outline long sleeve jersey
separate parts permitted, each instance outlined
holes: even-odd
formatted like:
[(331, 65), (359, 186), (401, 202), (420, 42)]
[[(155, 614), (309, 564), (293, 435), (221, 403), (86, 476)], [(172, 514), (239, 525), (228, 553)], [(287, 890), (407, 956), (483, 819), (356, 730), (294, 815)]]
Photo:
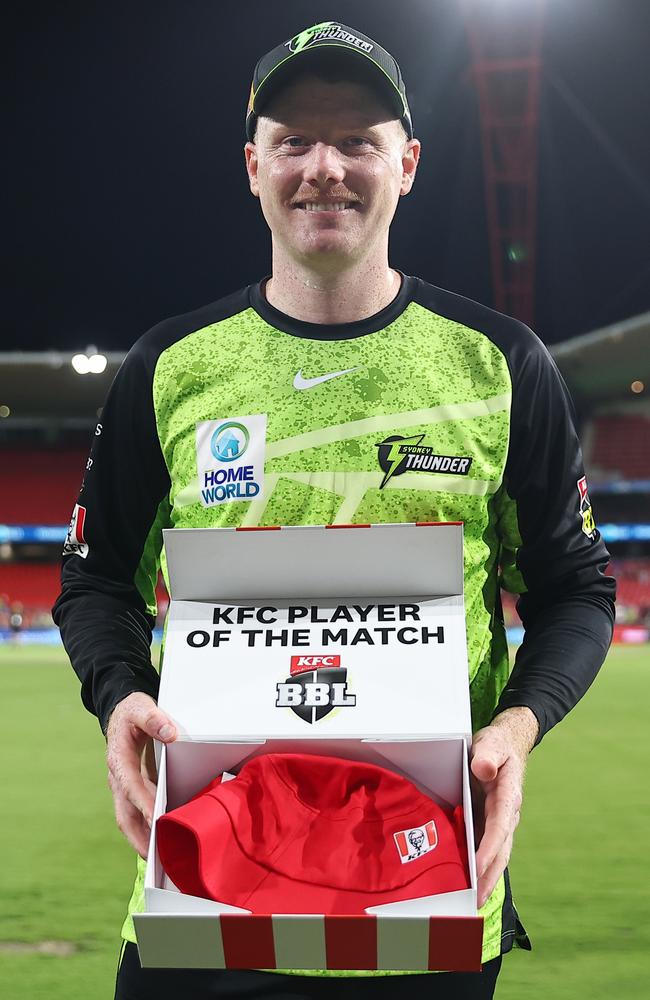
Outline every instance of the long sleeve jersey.
[[(159, 324), (136, 342), (116, 376), (101, 417), (65, 545), (61, 593), (53, 613), (81, 684), (83, 702), (105, 728), (114, 705), (134, 690), (157, 696), (158, 676), (151, 663), (150, 646), (163, 528), (436, 521), (464, 521), (464, 572), (471, 707), (475, 731), (508, 706), (529, 706), (539, 721), (539, 739), (582, 697), (603, 661), (612, 635), (614, 580), (603, 574), (609, 557), (593, 519), (570, 398), (548, 351), (527, 327), (481, 305), (405, 275), (398, 295), (384, 310), (364, 320), (334, 327), (297, 321), (274, 309), (265, 299), (262, 281), (197, 311)], [(205, 448), (241, 449), (242, 434), (249, 435), (261, 473), (257, 492), (240, 482), (227, 489), (206, 470)], [(526, 635), (510, 672), (498, 587), (515, 592)]]

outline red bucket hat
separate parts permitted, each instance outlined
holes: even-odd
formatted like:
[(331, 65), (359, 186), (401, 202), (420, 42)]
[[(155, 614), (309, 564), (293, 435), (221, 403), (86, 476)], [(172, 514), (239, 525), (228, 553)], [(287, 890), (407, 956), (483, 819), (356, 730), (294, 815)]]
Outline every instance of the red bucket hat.
[(224, 782), (218, 777), (189, 802), (157, 820), (157, 846), (164, 870), (181, 892), (264, 913), (362, 913), (366, 907), (470, 887), (462, 807), (448, 811), (419, 791), (410, 781), (382, 767), (363, 762), (301, 754), (267, 754), (248, 761), (235, 779)]

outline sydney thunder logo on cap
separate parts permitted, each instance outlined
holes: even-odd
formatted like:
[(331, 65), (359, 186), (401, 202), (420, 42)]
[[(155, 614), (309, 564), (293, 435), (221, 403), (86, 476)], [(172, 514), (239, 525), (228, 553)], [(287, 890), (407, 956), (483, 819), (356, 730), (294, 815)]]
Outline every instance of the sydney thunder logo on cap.
[(357, 47), (366, 52), (370, 52), (374, 47), (371, 43), (356, 36), (342, 27), (339, 23), (329, 21), (317, 24), (305, 29), (285, 43), (292, 53), (297, 53), (314, 42), (323, 39), (339, 40)]
[(347, 60), (352, 56), (354, 66), (366, 74), (368, 83), (372, 83), (402, 123), (408, 138), (413, 138), (413, 131), (404, 84), (398, 64), (392, 55), (362, 32), (335, 21), (324, 21), (303, 29), (265, 54), (257, 63), (255, 67), (246, 115), (246, 132), (249, 140), (254, 141), (257, 120), (271, 98), (291, 77), (298, 66), (303, 67), (304, 52), (329, 53), (326, 59)]

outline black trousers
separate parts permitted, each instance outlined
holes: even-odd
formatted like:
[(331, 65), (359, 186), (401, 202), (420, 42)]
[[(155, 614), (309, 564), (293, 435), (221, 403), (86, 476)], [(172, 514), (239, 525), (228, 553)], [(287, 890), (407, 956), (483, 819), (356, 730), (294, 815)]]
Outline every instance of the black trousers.
[(115, 1000), (177, 1000), (181, 997), (191, 1000), (212, 1000), (216, 998), (249, 998), (273, 998), (277, 1000), (317, 1000), (328, 998), (344, 1000), (372, 1000), (376, 998), (416, 1000), (492, 1000), (501, 962), (500, 957), (485, 964), (481, 973), (439, 973), (428, 975), (410, 975), (367, 977), (326, 977), (294, 976), (250, 970), (141, 969), (136, 945), (127, 942), (123, 952), (117, 976)]

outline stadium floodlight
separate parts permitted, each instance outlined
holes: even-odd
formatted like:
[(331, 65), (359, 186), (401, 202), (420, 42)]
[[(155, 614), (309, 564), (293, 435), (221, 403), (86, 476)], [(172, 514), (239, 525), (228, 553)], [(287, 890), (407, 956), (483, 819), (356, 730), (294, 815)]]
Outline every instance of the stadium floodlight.
[(96, 348), (88, 348), (87, 353), (74, 355), (71, 360), (71, 364), (76, 373), (83, 375), (88, 374), (101, 374), (106, 369), (107, 363), (107, 359), (105, 355), (97, 353)]
[(71, 362), (73, 369), (79, 374), (88, 374), (89, 370), (89, 358), (84, 354), (77, 354), (72, 357)]
[(106, 369), (107, 363), (107, 358), (102, 354), (95, 353), (88, 358), (89, 372), (93, 374), (101, 374)]

